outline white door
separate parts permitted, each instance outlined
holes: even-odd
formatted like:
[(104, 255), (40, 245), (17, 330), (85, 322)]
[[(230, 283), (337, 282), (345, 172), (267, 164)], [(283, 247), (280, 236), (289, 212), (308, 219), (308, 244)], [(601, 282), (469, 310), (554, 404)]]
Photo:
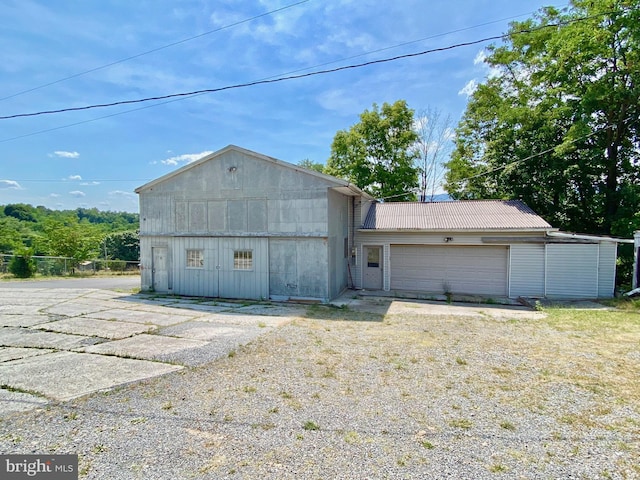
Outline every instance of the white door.
[(152, 247), (152, 284), (154, 291), (161, 292), (167, 292), (168, 290), (167, 252), (167, 247)]
[(364, 246), (364, 253), (363, 278), (363, 288), (373, 290), (381, 290), (383, 287), (382, 262), (382, 246)]
[(391, 289), (439, 293), (449, 293), (508, 296), (508, 246), (411, 246), (391, 246)]

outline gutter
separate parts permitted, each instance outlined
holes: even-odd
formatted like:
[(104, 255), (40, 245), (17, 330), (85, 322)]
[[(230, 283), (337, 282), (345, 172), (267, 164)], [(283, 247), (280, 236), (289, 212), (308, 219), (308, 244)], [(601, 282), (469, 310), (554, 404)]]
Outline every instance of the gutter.
[(567, 238), (567, 239), (584, 240), (598, 241), (599, 242), (606, 241), (620, 243), (634, 243), (634, 239), (627, 239), (617, 238), (606, 236), (587, 235), (581, 234), (569, 233), (557, 231), (547, 231), (546, 235), (550, 237)]

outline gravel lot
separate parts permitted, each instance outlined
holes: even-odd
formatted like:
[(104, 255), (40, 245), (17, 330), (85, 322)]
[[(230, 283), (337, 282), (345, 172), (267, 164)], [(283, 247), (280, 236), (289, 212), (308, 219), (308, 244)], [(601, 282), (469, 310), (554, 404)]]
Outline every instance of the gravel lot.
[(189, 479), (193, 478), (268, 479), (298, 478), (307, 479), (449, 478), (482, 479), (506, 478), (543, 479), (640, 478), (640, 408), (637, 397), (640, 359), (636, 332), (605, 336), (605, 343), (577, 329), (559, 328), (539, 318), (500, 318), (478, 315), (472, 317), (414, 314), (407, 308), (386, 314), (313, 306), (305, 316), (268, 333), (219, 360), (106, 392), (7, 417), (0, 422), (0, 450), (4, 453), (80, 453), (81, 479)]

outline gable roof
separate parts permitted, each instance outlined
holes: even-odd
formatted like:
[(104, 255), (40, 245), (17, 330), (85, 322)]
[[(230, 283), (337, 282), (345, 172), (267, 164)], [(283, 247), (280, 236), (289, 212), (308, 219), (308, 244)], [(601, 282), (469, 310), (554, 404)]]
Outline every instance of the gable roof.
[(371, 205), (361, 230), (381, 230), (394, 231), (398, 230), (419, 231), (425, 230), (456, 231), (515, 230), (547, 230), (553, 227), (520, 200), (472, 200), (466, 201), (456, 201), (425, 203), (411, 202), (385, 203), (375, 203)]
[(135, 189), (135, 193), (139, 193), (144, 190), (166, 181), (204, 163), (215, 159), (222, 156), (227, 153), (233, 151), (267, 162), (310, 175), (324, 180), (334, 184), (333, 189), (337, 190), (346, 195), (360, 195), (372, 200), (374, 198), (346, 180), (340, 179), (335, 177), (311, 170), (249, 150), (233, 145), (229, 145), (221, 149), (162, 176)]

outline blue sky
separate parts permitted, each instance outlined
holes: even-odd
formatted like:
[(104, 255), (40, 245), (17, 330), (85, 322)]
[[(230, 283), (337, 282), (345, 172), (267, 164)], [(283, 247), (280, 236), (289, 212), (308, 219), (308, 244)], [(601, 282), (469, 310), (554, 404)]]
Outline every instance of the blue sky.
[[(526, 19), (544, 5), (565, 6), (566, 2), (527, 0), (394, 0), (310, 0), (294, 5), (299, 1), (165, 0), (4, 0), (0, 5), (0, 99), (0, 116), (88, 105), (229, 86), (274, 77), (348, 65), (467, 42), (505, 33), (510, 21)], [(41, 116), (0, 120), (0, 204), (23, 202), (55, 209), (93, 208), (134, 212), (139, 210), (134, 188), (230, 143), (293, 163), (306, 159), (325, 163), (335, 133), (356, 123), (360, 113), (376, 104), (404, 99), (416, 112), (436, 108), (457, 122), (466, 108), (467, 93), (490, 72), (480, 59), (487, 43), (341, 72), (196, 96), (167, 103), (155, 102)], [(199, 35), (194, 39), (103, 68), (108, 64)], [(276, 9), (281, 11), (248, 20)]]

